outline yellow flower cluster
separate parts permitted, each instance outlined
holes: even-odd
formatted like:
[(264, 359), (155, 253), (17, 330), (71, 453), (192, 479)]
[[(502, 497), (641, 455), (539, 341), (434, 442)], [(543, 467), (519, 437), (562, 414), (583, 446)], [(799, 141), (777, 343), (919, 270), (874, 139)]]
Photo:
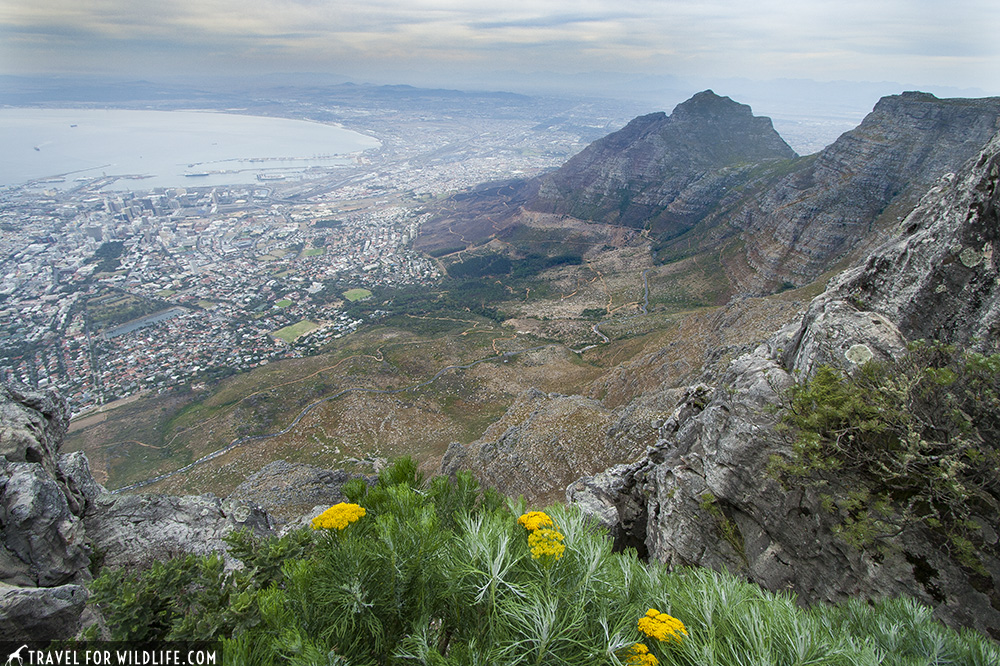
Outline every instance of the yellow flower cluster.
[(641, 643), (635, 643), (625, 652), (624, 656), (627, 660), (625, 663), (626, 666), (658, 666), (659, 662), (655, 655), (651, 654), (647, 646)]
[(546, 513), (539, 511), (532, 511), (519, 516), (518, 523), (525, 527), (530, 533), (543, 528), (556, 528), (553, 521)]
[(638, 629), (647, 636), (661, 641), (672, 640), (681, 641), (682, 635), (686, 636), (687, 632), (682, 622), (674, 617), (651, 608), (647, 612), (645, 616), (638, 620)]
[(544, 557), (549, 562), (553, 559), (559, 559), (565, 550), (563, 543), (564, 535), (557, 531), (554, 521), (546, 513), (539, 511), (532, 511), (519, 516), (518, 521), (529, 532), (528, 539), (533, 559), (540, 559)]
[(313, 529), (331, 529), (344, 530), (349, 524), (358, 520), (366, 515), (366, 510), (362, 507), (356, 504), (348, 503), (340, 503), (331, 507), (312, 520), (311, 523)]
[(531, 549), (533, 559), (539, 559), (546, 556), (550, 556), (559, 559), (563, 554), (565, 547), (562, 542), (564, 539), (564, 535), (553, 529), (544, 528), (533, 531), (528, 535), (528, 543)]

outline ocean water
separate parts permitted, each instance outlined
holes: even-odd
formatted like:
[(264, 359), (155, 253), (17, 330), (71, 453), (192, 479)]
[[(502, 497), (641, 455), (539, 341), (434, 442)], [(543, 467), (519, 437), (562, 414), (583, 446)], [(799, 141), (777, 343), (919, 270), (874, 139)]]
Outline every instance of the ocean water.
[(351, 155), (380, 147), (378, 139), (339, 127), (315, 122), (204, 111), (168, 111), (0, 108), (0, 186), (18, 185), (41, 180), (46, 188), (68, 189), (79, 184), (78, 180), (109, 176), (133, 176), (117, 180), (110, 188), (140, 190), (151, 188), (253, 183), (261, 182), (258, 176), (277, 177), (301, 172), (308, 167), (329, 167), (354, 163)]

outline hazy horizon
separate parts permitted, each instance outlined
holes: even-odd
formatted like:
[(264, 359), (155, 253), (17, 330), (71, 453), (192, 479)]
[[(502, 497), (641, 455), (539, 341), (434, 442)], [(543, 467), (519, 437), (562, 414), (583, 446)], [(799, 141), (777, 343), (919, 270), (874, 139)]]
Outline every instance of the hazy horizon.
[(160, 81), (176, 76), (254, 78), (305, 72), (376, 84), (408, 84), (423, 87), (541, 91), (557, 88), (591, 94), (633, 92), (734, 80), (765, 82), (791, 80), (869, 84), (893, 82), (912, 89), (978, 91), (983, 95), (1000, 95), (1000, 45), (988, 37), (1000, 24), (1000, 6), (990, 0), (957, 0), (945, 6), (925, 0), (832, 3), (808, 0), (793, 3), (770, 0), (750, 4), (735, 1), (637, 0), (532, 3), (516, 0), (496, 8), (452, 0), (373, 0), (365, 4), (303, 0), (263, 0), (250, 6), (236, 0), (138, 4), (133, 0), (105, 0), (99, 4), (40, 0), (0, 5), (0, 75), (91, 75)]

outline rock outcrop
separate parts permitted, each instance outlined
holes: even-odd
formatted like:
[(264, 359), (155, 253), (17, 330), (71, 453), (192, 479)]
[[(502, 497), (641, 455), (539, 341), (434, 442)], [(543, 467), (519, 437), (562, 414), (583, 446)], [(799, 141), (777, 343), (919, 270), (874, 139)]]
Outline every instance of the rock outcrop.
[(55, 393), (0, 385), (0, 633), (10, 640), (64, 638), (72, 637), (80, 628), (80, 617), (89, 594), (83, 584), (91, 579), (89, 568), (91, 550), (86, 541), (82, 519), (87, 503), (84, 490), (63, 473), (80, 467), (79, 461), (59, 457), (59, 452), (69, 419), (68, 406)]
[(211, 496), (194, 496), (178, 497), (155, 494), (121, 495), (107, 495), (98, 497), (93, 512), (85, 518), (86, 533), (105, 566), (134, 568), (148, 566), (153, 560), (164, 560), (187, 554), (203, 555), (215, 552), (223, 555), (230, 567), (236, 563), (228, 558), (224, 537), (237, 530), (248, 530), (259, 536), (273, 535), (274, 527), (269, 516), (256, 506), (235, 500), (225, 500)]
[(345, 500), (340, 490), (344, 484), (355, 478), (361, 478), (371, 485), (378, 477), (350, 473), (343, 470), (329, 470), (306, 464), (280, 460), (268, 464), (243, 482), (228, 496), (230, 500), (240, 500), (260, 507), (277, 520), (290, 521), (304, 516), (317, 506), (325, 508)]
[(80, 516), (71, 511), (63, 490), (39, 463), (10, 462), (0, 459), (0, 505), (3, 511), (3, 546), (0, 567), (3, 582), (25, 586), (49, 587), (66, 583), (89, 580), (90, 549), (85, 541), (83, 524)]
[(1000, 240), (1000, 205), (997, 184), (1000, 179), (1000, 140), (999, 136), (993, 138), (968, 172), (946, 178), (903, 224), (903, 237), (874, 254), (860, 266), (841, 275), (831, 291), (839, 296), (854, 299), (862, 308), (880, 312), (897, 324), (908, 338), (934, 338), (983, 350), (995, 351), (1000, 335), (1000, 285), (997, 267), (1000, 257), (993, 256)]
[[(691, 387), (673, 416), (662, 425), (657, 442), (637, 461), (570, 484), (566, 496), (611, 528), (620, 545), (634, 546), (649, 557), (675, 565), (697, 565), (734, 570), (770, 589), (794, 591), (805, 602), (910, 595), (934, 607), (938, 617), (952, 625), (973, 627), (1000, 638), (1000, 561), (996, 557), (995, 515), (982, 521), (983, 538), (994, 550), (981, 553), (982, 569), (973, 569), (955, 560), (921, 529), (906, 530), (891, 540), (891, 547), (875, 551), (857, 549), (835, 534), (837, 518), (826, 509), (816, 486), (786, 489), (766, 471), (771, 456), (787, 452), (787, 442), (775, 433), (776, 411), (788, 386), (825, 363), (849, 372), (869, 358), (888, 358), (905, 353), (905, 338), (929, 336), (996, 352), (998, 264), (994, 252), (1000, 225), (997, 183), (1000, 172), (1000, 139), (997, 135), (964, 171), (931, 191), (902, 225), (900, 239), (877, 250), (864, 264), (843, 274), (810, 304), (807, 313), (752, 352), (735, 359), (716, 385)], [(849, 474), (824, 491), (846, 494), (852, 481)]]
[(526, 205), (532, 210), (566, 214), (583, 219), (648, 229), (670, 238), (683, 233), (757, 175), (760, 163), (795, 158), (795, 153), (774, 130), (769, 118), (753, 116), (751, 108), (709, 91), (698, 94), (676, 107), (669, 117), (661, 112), (636, 118), (623, 129), (593, 143), (558, 170), (539, 179), (537, 195)]
[(751, 198), (726, 221), (742, 231), (747, 261), (757, 272), (755, 279), (742, 285), (749, 291), (764, 291), (785, 280), (799, 285), (812, 281), (866, 239), (871, 239), (881, 225), (896, 223), (942, 175), (956, 170), (976, 155), (1000, 127), (1000, 98), (970, 99), (939, 99), (927, 93), (910, 92), (881, 99), (859, 127), (848, 132), (816, 156), (802, 159), (798, 167), (755, 197)]
[(69, 584), (46, 588), (20, 587), (0, 583), (0, 628), (4, 641), (19, 642), (36, 642), (70, 638), (76, 635), (82, 627), (82, 619), (89, 593), (83, 585)]

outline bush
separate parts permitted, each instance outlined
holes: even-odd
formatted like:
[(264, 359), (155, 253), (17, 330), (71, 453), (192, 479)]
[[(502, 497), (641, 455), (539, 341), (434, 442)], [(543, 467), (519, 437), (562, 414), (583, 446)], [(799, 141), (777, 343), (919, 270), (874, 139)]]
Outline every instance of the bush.
[(908, 356), (894, 363), (867, 362), (850, 377), (833, 368), (822, 366), (811, 379), (791, 388), (782, 423), (791, 440), (791, 456), (773, 461), (773, 469), (783, 478), (824, 484), (833, 489), (833, 478), (850, 479), (851, 492), (828, 494), (826, 506), (842, 515), (841, 533), (860, 548), (893, 538), (906, 529), (926, 528), (937, 534), (959, 562), (977, 569), (979, 549), (986, 547), (978, 535), (982, 516), (996, 516), (1000, 506), (1000, 355), (984, 356), (937, 343), (919, 342), (911, 345)]
[[(339, 529), (303, 530), (259, 543), (244, 535), (232, 539), (232, 551), (247, 564), (243, 574), (222, 574), (218, 558), (182, 558), (140, 574), (106, 573), (96, 582), (102, 607), (117, 637), (223, 638), (227, 664), (482, 665), (762, 664), (997, 663), (1000, 653), (994, 644), (974, 634), (957, 634), (931, 621), (928, 610), (908, 602), (882, 610), (861, 604), (802, 610), (791, 596), (772, 594), (729, 575), (703, 570), (668, 571), (660, 564), (640, 562), (634, 550), (614, 554), (609, 537), (573, 508), (555, 506), (545, 514), (525, 514), (526, 505), (480, 489), (470, 474), (423, 483), (412, 460), (404, 460), (380, 474), (378, 485), (349, 484), (343, 489), (350, 502), (364, 506), (365, 515)], [(529, 534), (549, 530), (559, 533), (563, 547), (531, 550)], [(197, 613), (213, 616), (200, 626), (182, 618)]]

